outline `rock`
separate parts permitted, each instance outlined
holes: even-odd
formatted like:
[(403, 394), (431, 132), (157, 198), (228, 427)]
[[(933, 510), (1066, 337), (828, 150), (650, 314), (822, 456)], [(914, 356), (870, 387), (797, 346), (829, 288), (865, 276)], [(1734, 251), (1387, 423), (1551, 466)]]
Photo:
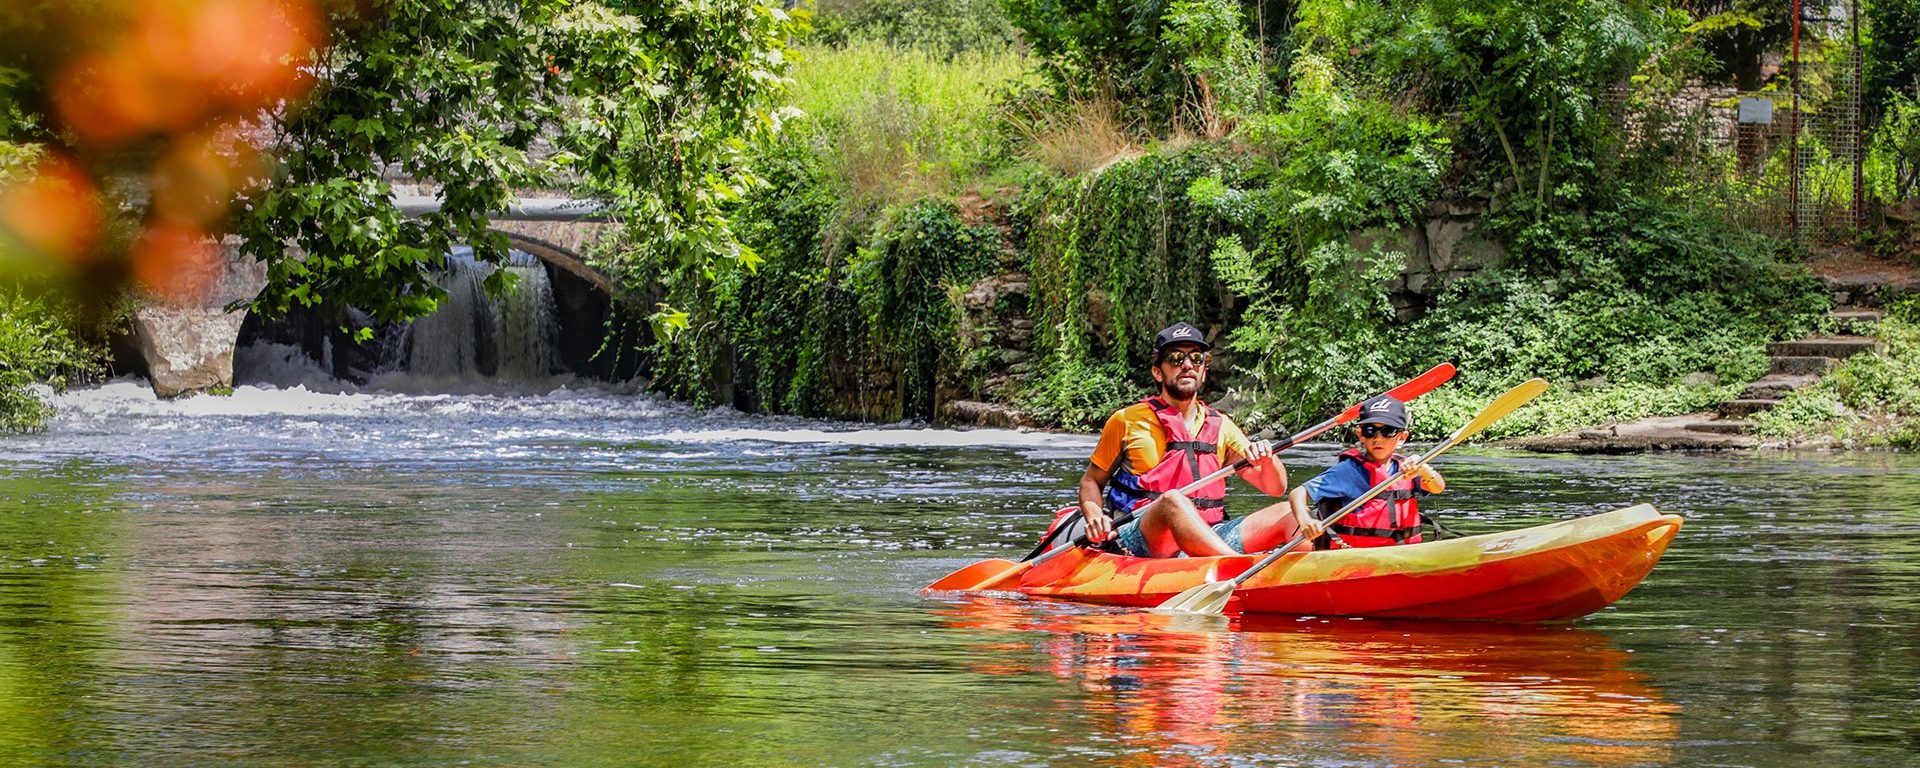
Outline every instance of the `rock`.
[(1428, 246), (1428, 261), (1432, 272), (1442, 272), (1450, 270), (1453, 266), (1456, 250), (1474, 226), (1471, 222), (1457, 221), (1450, 219), (1436, 219), (1428, 222), (1425, 227), (1425, 233)]
[(1036, 426), (1031, 418), (1020, 410), (1007, 406), (970, 400), (950, 400), (945, 403), (942, 409), (942, 414), (948, 422), (1002, 428), (1019, 428)]
[(1587, 389), (1604, 387), (1611, 383), (1603, 376), (1598, 375), (1577, 381), (1574, 386), (1577, 389)]
[(214, 308), (153, 305), (136, 309), (133, 318), (134, 334), (138, 351), (146, 363), (148, 375), (156, 394), (164, 398), (231, 386), (233, 379), (233, 354), (243, 315)]
[(1682, 384), (1691, 387), (1713, 386), (1718, 384), (1718, 376), (1710, 372), (1700, 371), (1687, 374), (1682, 380)]

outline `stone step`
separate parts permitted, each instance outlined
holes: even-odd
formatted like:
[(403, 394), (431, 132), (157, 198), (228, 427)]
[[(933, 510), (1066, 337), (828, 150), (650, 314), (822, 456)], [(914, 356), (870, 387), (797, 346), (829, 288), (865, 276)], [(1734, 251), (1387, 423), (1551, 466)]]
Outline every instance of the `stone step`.
[(1835, 304), (1869, 307), (1879, 307), (1891, 300), (1910, 295), (1920, 294), (1920, 281), (1890, 281), (1883, 275), (1854, 275), (1823, 278)]
[(1834, 358), (1821, 356), (1772, 356), (1769, 375), (1823, 375), (1838, 364)]
[(1765, 398), (1744, 398), (1721, 403), (1716, 406), (1716, 410), (1723, 419), (1739, 419), (1772, 409), (1780, 403), (1777, 399)]
[(1743, 391), (1740, 397), (1748, 399), (1779, 399), (1794, 390), (1817, 382), (1819, 377), (1810, 375), (1770, 375), (1750, 383)]
[(1845, 359), (1860, 353), (1878, 351), (1883, 347), (1874, 337), (1860, 336), (1811, 336), (1800, 340), (1768, 343), (1767, 348), (1768, 355), (1775, 357), (1822, 357)]
[(1744, 435), (1751, 430), (1751, 423), (1743, 420), (1731, 420), (1722, 419), (1690, 423), (1684, 426), (1685, 430), (1695, 432), (1711, 434)]
[(1842, 307), (1829, 311), (1829, 316), (1844, 323), (1855, 323), (1876, 324), (1883, 320), (1884, 316), (1883, 312), (1877, 309), (1853, 307)]

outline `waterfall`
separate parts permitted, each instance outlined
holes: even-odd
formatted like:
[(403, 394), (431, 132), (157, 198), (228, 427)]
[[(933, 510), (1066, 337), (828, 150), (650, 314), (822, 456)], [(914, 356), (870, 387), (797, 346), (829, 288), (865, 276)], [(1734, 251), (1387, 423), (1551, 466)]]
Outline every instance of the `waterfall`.
[(514, 250), (512, 263), (506, 268), (518, 276), (516, 290), (493, 304), (497, 359), (496, 377), (520, 381), (545, 379), (560, 365), (554, 344), (559, 332), (555, 309), (555, 299), (545, 266), (529, 254)]
[[(475, 261), (470, 248), (460, 247), (449, 254), (448, 269), (435, 280), (448, 294), (436, 311), (404, 328), (393, 350), (402, 357), (387, 366), (417, 377), (439, 379), (466, 379), (489, 377), (517, 381), (535, 381), (548, 378), (560, 364), (555, 346), (559, 330), (552, 289), (544, 266), (534, 255), (511, 250), (509, 264), (500, 267)], [(497, 299), (487, 296), (484, 280), (496, 269), (506, 269), (517, 277), (513, 291)]]

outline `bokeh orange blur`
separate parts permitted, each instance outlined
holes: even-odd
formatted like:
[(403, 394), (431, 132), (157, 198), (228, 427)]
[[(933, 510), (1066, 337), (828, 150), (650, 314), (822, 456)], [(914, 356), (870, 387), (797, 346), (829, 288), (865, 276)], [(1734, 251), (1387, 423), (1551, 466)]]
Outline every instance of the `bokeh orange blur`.
[[(126, 274), (159, 299), (186, 299), (199, 295), (220, 270), (207, 268), (218, 257), (217, 241), (234, 197), (266, 174), (262, 151), (246, 144), (246, 126), (265, 123), (270, 110), (299, 98), (311, 85), (314, 55), (325, 44), (325, 22), (312, 0), (121, 0), (90, 4), (52, 20), (57, 30), (79, 41), (72, 54), (35, 63), (46, 91), (51, 125), (66, 146), (49, 147), (32, 171), (0, 192), (0, 226), (13, 236), (0, 245), (81, 275), (72, 267), (103, 258), (127, 258), (127, 269), (83, 271), (87, 275)], [(129, 241), (104, 237), (113, 210), (131, 210), (139, 233)], [(130, 186), (142, 187), (132, 206), (108, 203), (100, 190)]]
[(0, 191), (0, 226), (22, 250), (48, 257), (62, 264), (71, 264), (90, 254), (99, 240), (106, 219), (98, 190), (89, 176), (66, 157), (55, 155), (40, 160), (32, 175)]

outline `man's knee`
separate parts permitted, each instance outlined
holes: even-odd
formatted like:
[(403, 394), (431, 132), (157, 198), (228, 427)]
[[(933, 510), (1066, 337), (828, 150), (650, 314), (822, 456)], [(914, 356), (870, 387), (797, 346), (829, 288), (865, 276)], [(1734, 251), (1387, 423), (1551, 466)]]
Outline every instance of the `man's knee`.
[(1195, 509), (1191, 499), (1179, 490), (1175, 489), (1164, 492), (1157, 501), (1158, 505), (1169, 511)]

